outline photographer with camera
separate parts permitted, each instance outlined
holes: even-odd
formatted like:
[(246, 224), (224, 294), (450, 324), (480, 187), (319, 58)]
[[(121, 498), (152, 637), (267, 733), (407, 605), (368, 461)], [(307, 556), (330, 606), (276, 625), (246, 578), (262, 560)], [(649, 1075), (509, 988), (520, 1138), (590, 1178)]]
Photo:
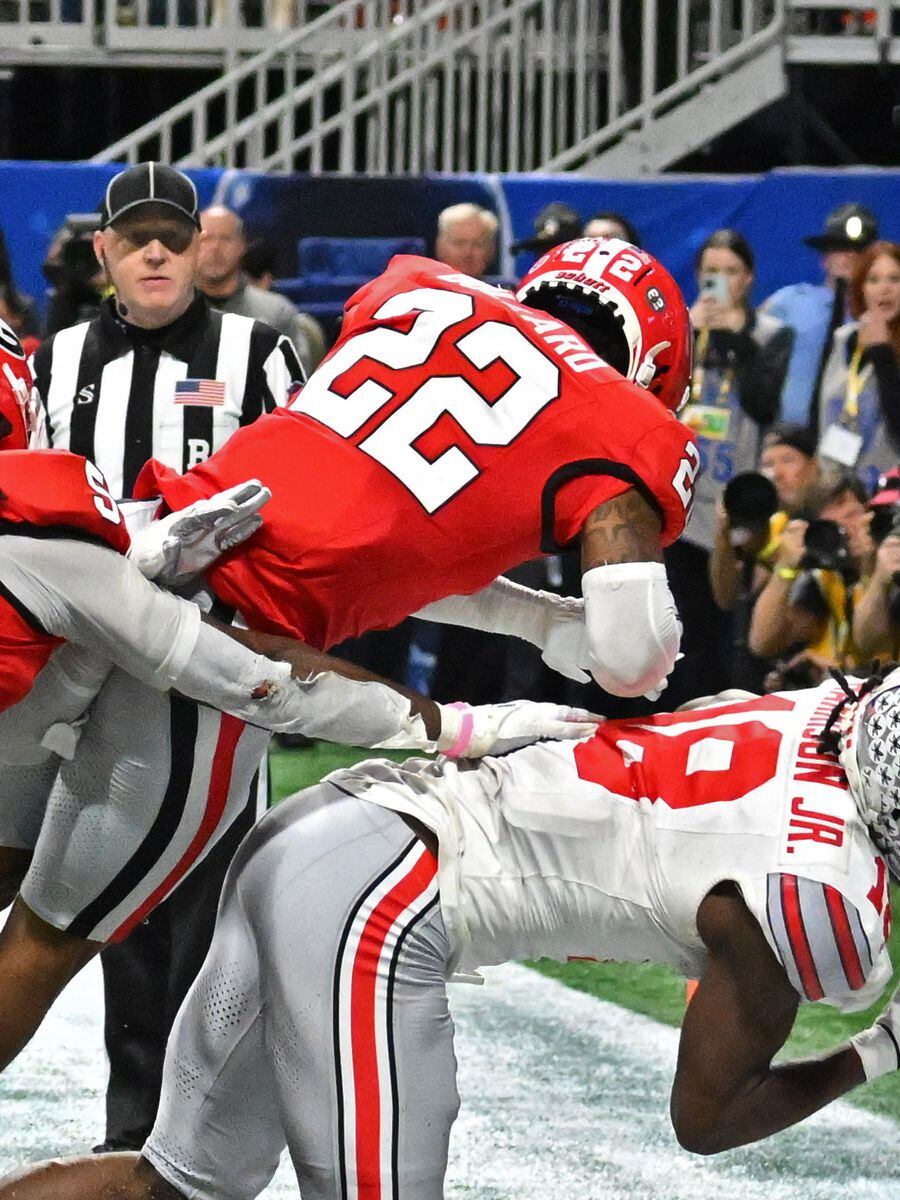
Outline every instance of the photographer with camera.
[(760, 692), (768, 665), (753, 655), (748, 646), (749, 626), (756, 595), (765, 582), (766, 572), (759, 564), (760, 556), (771, 540), (772, 525), (777, 516), (778, 499), (775, 487), (769, 479), (757, 472), (744, 472), (734, 477), (725, 488), (719, 507), (715, 541), (709, 560), (709, 580), (716, 606), (724, 613), (730, 614), (731, 657), (727, 685)]
[(93, 236), (99, 225), (99, 213), (74, 213), (68, 215), (63, 225), (55, 234), (41, 269), (51, 288), (46, 323), (46, 333), (48, 337), (75, 324), (95, 318), (99, 314), (102, 297), (108, 293), (106, 277), (94, 253)]
[(768, 563), (778, 546), (780, 535), (792, 517), (809, 516), (811, 498), (820, 483), (820, 467), (815, 452), (815, 436), (807, 427), (780, 423), (765, 434), (757, 471), (737, 474), (725, 488), (719, 510), (715, 541), (709, 562), (709, 578), (716, 607), (731, 615), (733, 655), (729, 684), (759, 692), (771, 664), (751, 652), (748, 643), (750, 621), (756, 597), (769, 577)]
[(872, 515), (869, 532), (877, 548), (872, 573), (861, 592), (853, 614), (853, 638), (863, 662), (877, 658), (894, 662), (900, 653), (900, 468), (895, 467), (879, 480), (878, 490), (868, 505)]
[(859, 581), (869, 573), (873, 556), (865, 489), (857, 477), (844, 473), (827, 481), (813, 505), (817, 520), (792, 519), (787, 523), (771, 556), (772, 571), (756, 602), (750, 624), (749, 647), (756, 656), (781, 659), (777, 680), (768, 686), (811, 686), (833, 665), (847, 670), (861, 660), (852, 636), (853, 609), (862, 591)]

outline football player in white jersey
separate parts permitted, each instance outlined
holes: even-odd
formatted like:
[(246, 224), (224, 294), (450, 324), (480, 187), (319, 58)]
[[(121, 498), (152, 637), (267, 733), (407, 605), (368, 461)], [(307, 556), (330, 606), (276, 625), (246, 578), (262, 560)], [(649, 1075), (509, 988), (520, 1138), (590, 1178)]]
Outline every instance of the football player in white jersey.
[(807, 691), (734, 701), (722, 697), (703, 709), (601, 725), (593, 737), (576, 743), (542, 743), (480, 762), (372, 762), (338, 773), (272, 811), (243, 842), (226, 883), (213, 947), (172, 1032), (157, 1123), (142, 1152), (36, 1165), (0, 1182), (0, 1200), (164, 1200), (256, 1197), (273, 1174), (286, 1141), (305, 1200), (347, 1197), (441, 1200), (450, 1128), (458, 1110), (452, 1028), (444, 983), (454, 971), (527, 955), (665, 962), (701, 980), (684, 1022), (670, 1107), (675, 1133), (685, 1148), (704, 1155), (751, 1142), (792, 1125), (852, 1089), (900, 1066), (900, 999), (896, 993), (874, 1025), (823, 1057), (773, 1065), (803, 1001), (821, 1001), (849, 1011), (869, 1006), (888, 981), (889, 874), (900, 873), (900, 672), (854, 691), (832, 682)]

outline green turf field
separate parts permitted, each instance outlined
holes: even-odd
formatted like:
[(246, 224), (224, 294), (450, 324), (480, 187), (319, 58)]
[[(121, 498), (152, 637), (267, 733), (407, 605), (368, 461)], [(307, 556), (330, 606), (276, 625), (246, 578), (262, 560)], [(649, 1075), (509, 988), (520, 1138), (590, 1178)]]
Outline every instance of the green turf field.
[[(584, 963), (563, 964), (544, 960), (535, 965), (538, 970), (575, 988), (598, 996), (671, 1025), (680, 1025), (684, 1009), (684, 981), (668, 968), (649, 965)], [(322, 742), (305, 749), (288, 751), (275, 747), (270, 758), (273, 797), (276, 801), (293, 792), (316, 782), (326, 773), (374, 755), (372, 751), (357, 750)], [(857, 1030), (871, 1024), (883, 1002), (879, 1002), (872, 1010), (846, 1017), (825, 1005), (804, 1005), (786, 1050), (787, 1055), (813, 1054), (835, 1045)], [(876, 1081), (847, 1098), (862, 1107), (900, 1120), (900, 1072)], [(895, 966), (895, 984), (900, 975), (900, 922), (896, 922), (891, 938), (891, 956)], [(408, 757), (407, 753), (382, 751), (377, 754), (398, 759)], [(894, 889), (894, 912), (900, 901), (900, 890)]]

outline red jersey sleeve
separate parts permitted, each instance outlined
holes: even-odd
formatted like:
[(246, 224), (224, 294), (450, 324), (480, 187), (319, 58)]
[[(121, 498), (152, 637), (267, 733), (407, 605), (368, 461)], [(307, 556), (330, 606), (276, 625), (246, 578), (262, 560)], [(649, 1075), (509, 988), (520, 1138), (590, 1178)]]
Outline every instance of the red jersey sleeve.
[(590, 512), (630, 488), (636, 489), (658, 513), (662, 524), (661, 545), (668, 546), (683, 533), (693, 496), (693, 488), (699, 469), (699, 456), (689, 430), (674, 418), (660, 411), (660, 418), (632, 444), (623, 443), (618, 451), (601, 457), (587, 456), (570, 464), (548, 482), (544, 497), (544, 550), (567, 546), (580, 532)]

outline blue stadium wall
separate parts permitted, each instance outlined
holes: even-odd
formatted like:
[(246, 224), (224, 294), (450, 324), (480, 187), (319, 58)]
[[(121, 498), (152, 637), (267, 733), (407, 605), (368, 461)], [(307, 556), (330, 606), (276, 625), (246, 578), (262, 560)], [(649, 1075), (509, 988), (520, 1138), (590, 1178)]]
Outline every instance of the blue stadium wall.
[[(711, 230), (727, 225), (738, 229), (748, 238), (757, 255), (756, 299), (760, 299), (786, 283), (820, 278), (816, 255), (802, 244), (801, 236), (821, 230), (824, 215), (837, 204), (856, 199), (874, 209), (885, 237), (900, 240), (900, 170), (778, 170), (762, 176), (664, 176), (631, 182), (586, 180), (575, 176), (439, 176), (410, 178), (275, 176), (216, 169), (191, 170), (203, 206), (219, 199), (241, 212), (252, 231), (269, 237), (278, 250), (279, 276), (297, 275), (297, 239), (306, 236), (420, 236), (431, 246), (437, 212), (452, 203), (468, 199), (494, 208), (501, 217), (504, 245), (531, 232), (534, 213), (552, 200), (565, 200), (586, 218), (600, 208), (624, 212), (641, 232), (643, 244), (666, 263), (690, 298), (694, 298), (693, 263), (698, 247)], [(53, 234), (68, 213), (95, 210), (116, 167), (84, 163), (67, 164), (0, 161), (0, 219), (19, 288), (43, 301), (45, 285), (39, 269)], [(499, 272), (508, 276), (522, 273), (532, 258), (500, 259)]]

